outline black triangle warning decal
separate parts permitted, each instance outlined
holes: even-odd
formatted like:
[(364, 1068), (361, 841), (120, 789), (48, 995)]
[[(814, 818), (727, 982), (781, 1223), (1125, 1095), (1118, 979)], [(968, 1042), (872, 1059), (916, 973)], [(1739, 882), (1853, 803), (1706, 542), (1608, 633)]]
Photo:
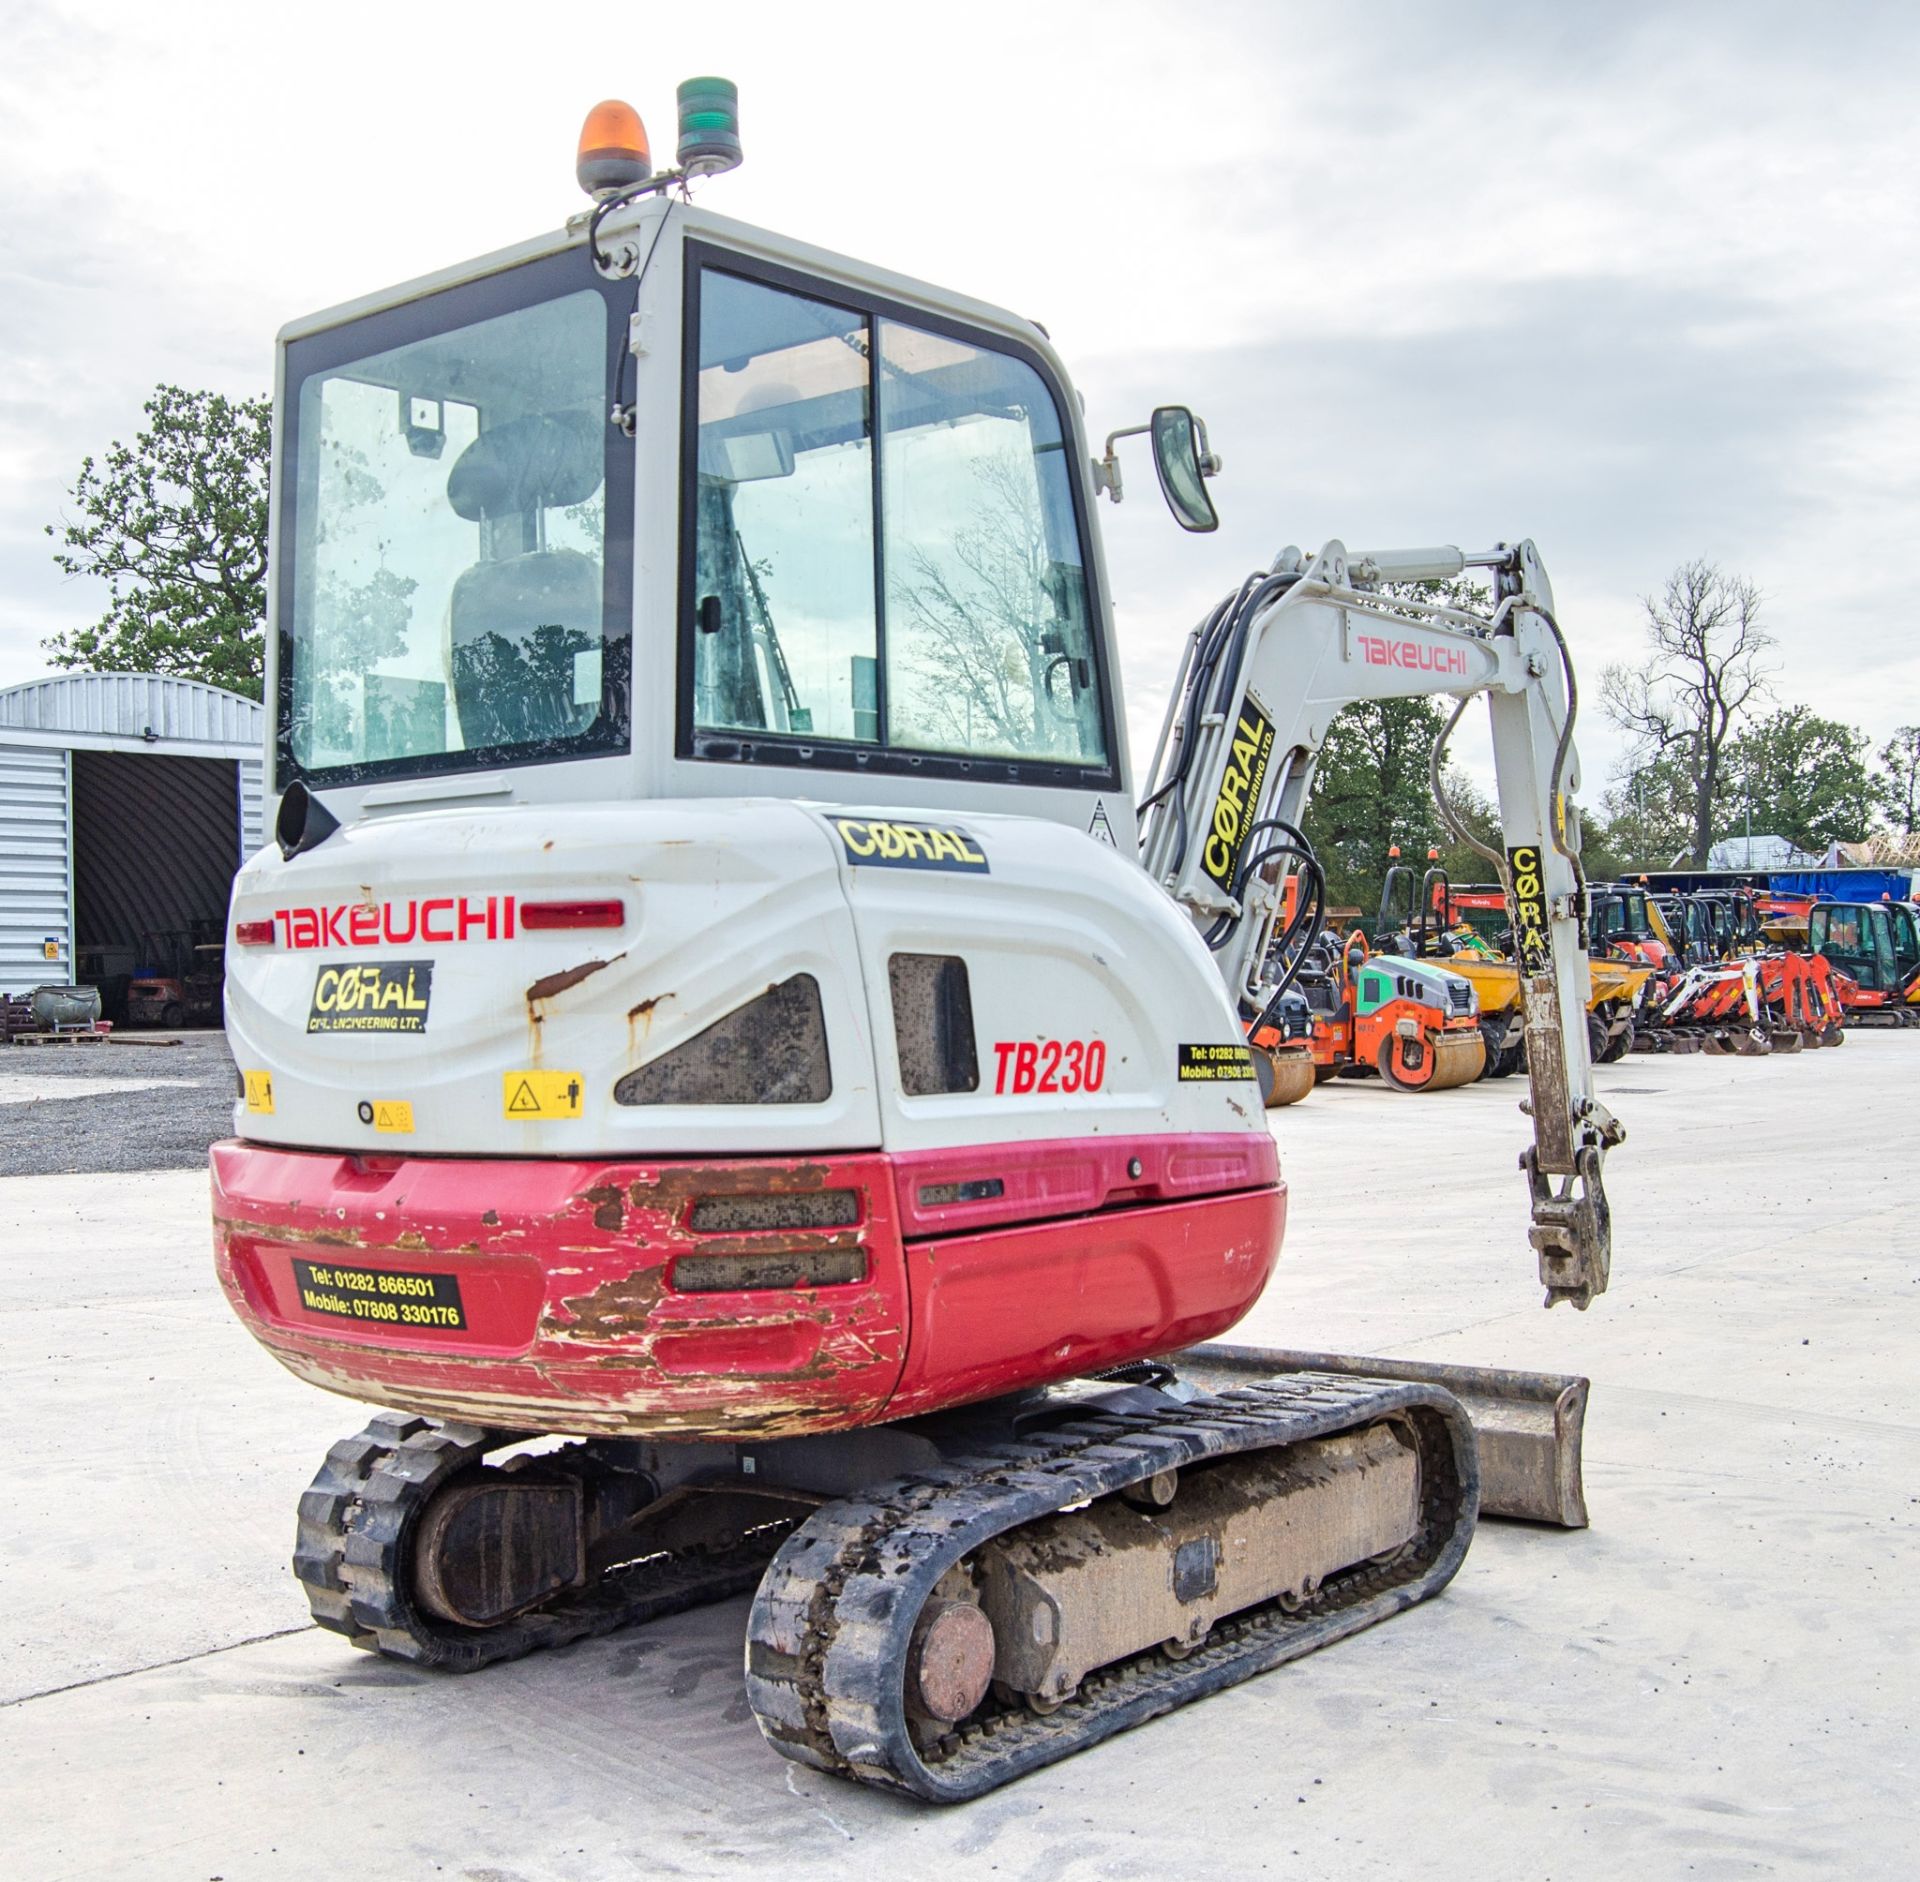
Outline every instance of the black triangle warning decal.
[(1111, 847), (1117, 847), (1109, 821), (1102, 801), (1097, 799), (1093, 817), (1089, 825), (1088, 834)]
[(538, 1114), (541, 1109), (540, 1102), (533, 1092), (528, 1080), (523, 1078), (512, 1094), (506, 1108), (508, 1115)]

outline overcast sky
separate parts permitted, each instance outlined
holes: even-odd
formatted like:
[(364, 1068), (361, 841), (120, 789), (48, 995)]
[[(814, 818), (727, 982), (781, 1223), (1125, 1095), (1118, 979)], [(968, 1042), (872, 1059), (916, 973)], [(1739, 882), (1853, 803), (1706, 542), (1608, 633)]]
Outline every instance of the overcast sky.
[[(746, 167), (702, 188), (705, 204), (1011, 306), (1044, 322), (1075, 371), (1096, 437), (1167, 399), (1193, 403), (1225, 458), (1217, 537), (1182, 537), (1138, 462), (1125, 506), (1102, 505), (1137, 749), (1156, 724), (1181, 637), (1203, 607), (1282, 545), (1539, 542), (1591, 698), (1604, 663), (1638, 654), (1642, 597), (1696, 555), (1758, 581), (1779, 646), (1778, 693), (1885, 735), (1920, 718), (1913, 568), (1920, 483), (1920, 6), (1660, 4), (998, 5), (887, 7), (408, 4), (122, 6), (0, 2), (0, 685), (43, 672), (42, 637), (97, 616), (104, 594), (55, 570), (45, 535), (82, 456), (132, 432), (156, 381), (264, 393), (275, 329), (288, 318), (558, 224), (580, 201), (570, 171), (579, 118), (602, 95), (628, 96), (670, 149), (675, 81), (712, 70), (740, 84)], [(1580, 728), (1591, 800), (1620, 752), (1596, 711)]]

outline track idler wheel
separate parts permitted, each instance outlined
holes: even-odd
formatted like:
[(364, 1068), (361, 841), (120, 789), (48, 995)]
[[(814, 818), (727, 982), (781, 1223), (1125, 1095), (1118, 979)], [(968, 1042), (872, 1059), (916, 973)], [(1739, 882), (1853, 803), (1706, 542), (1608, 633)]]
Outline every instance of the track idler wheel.
[(1410, 1092), (1433, 1092), (1467, 1084), (1479, 1078), (1487, 1065), (1484, 1038), (1477, 1028), (1470, 1033), (1440, 1034), (1424, 1031), (1411, 1037), (1396, 1032), (1381, 1043), (1376, 1062), (1382, 1079), (1392, 1088)]
[(536, 1475), (487, 1469), (442, 1490), (420, 1515), (413, 1540), (414, 1596), (420, 1607), (437, 1619), (467, 1628), (491, 1628), (587, 1580), (583, 1486), (576, 1480), (541, 1481)]
[(1317, 1081), (1315, 1064), (1309, 1052), (1299, 1048), (1267, 1051), (1255, 1047), (1255, 1062), (1265, 1107), (1269, 1109), (1280, 1108), (1296, 1103), (1311, 1093)]
[(788, 1759), (933, 1801), (958, 1802), (1393, 1615), (1445, 1586), (1467, 1545), (1478, 1503), (1477, 1444), (1459, 1402), (1431, 1386), (1308, 1373), (1150, 1409), (1096, 1414), (1045, 1432), (955, 1455), (944, 1465), (820, 1507), (780, 1545), (747, 1617), (746, 1693), (764, 1735)]

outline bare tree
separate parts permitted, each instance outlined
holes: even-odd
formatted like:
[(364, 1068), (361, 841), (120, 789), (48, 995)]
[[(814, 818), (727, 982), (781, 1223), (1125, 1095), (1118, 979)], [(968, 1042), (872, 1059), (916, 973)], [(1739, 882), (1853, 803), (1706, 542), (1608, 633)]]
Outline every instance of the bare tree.
[(1713, 839), (1714, 811), (1723, 780), (1727, 750), (1738, 724), (1768, 692), (1767, 652), (1775, 643), (1760, 621), (1761, 593), (1755, 584), (1697, 559), (1671, 573), (1660, 596), (1643, 598), (1651, 656), (1643, 666), (1611, 665), (1602, 676), (1602, 701), (1609, 716), (1635, 741), (1640, 763), (1663, 758), (1679, 762), (1691, 811), (1693, 865), (1703, 867)]

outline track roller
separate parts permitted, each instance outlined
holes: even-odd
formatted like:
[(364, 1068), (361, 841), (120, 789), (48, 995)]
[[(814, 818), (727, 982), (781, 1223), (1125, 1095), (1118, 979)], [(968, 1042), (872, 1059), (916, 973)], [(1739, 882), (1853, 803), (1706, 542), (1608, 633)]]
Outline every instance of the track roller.
[(368, 1651), (461, 1673), (740, 1593), (752, 1587), (777, 1544), (820, 1500), (742, 1490), (658, 1493), (646, 1474), (624, 1468), (607, 1446), (588, 1443), (495, 1466), (484, 1457), (514, 1441), (515, 1435), (391, 1414), (375, 1418), (360, 1435), (337, 1443), (301, 1501), (294, 1566), (316, 1621)]

